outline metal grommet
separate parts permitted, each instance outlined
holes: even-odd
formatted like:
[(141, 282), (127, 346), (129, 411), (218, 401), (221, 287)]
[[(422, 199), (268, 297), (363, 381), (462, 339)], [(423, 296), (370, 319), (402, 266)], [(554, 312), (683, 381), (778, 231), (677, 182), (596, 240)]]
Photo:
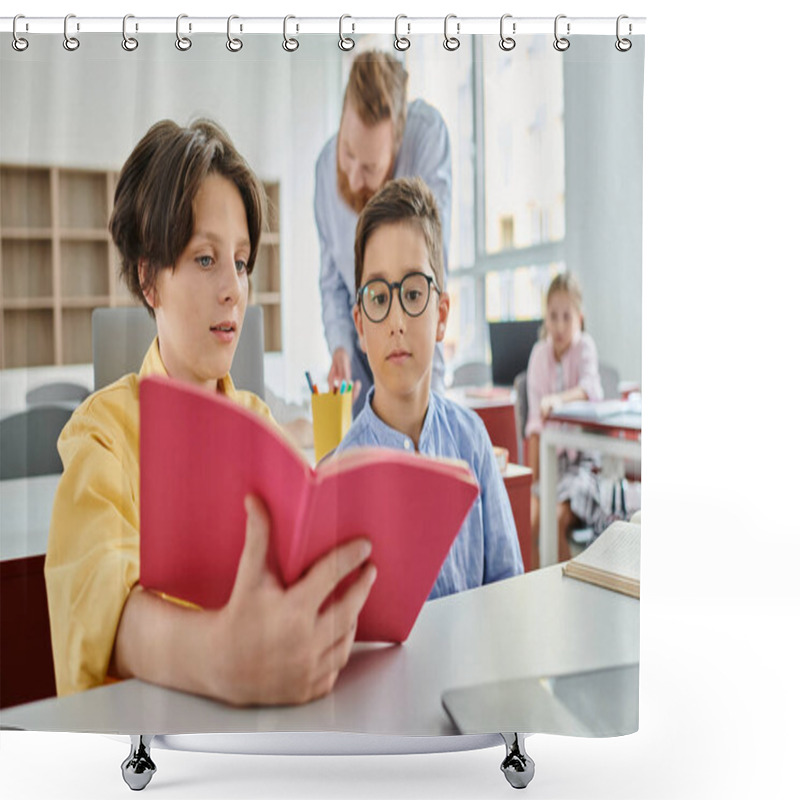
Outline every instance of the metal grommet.
[[(24, 15), (19, 14), (14, 16), (12, 26), (12, 46), (15, 51), (22, 52), (28, 48), (29, 44), (27, 39), (20, 37), (17, 31), (17, 22), (21, 19), (25, 19)], [(27, 23), (26, 28), (27, 30)]]
[(232, 15), (228, 17), (227, 24), (227, 35), (226, 48), (231, 52), (237, 52), (241, 50), (243, 46), (242, 40), (231, 36), (231, 22), (236, 19), (240, 18), (236, 15)]
[[(449, 14), (445, 17), (444, 24), (444, 36), (443, 47), (450, 52), (457, 50), (460, 46), (460, 40), (455, 36), (448, 36), (448, 23), (450, 19), (457, 19), (456, 14)], [(456, 32), (460, 34), (460, 23), (456, 22)]]
[[(554, 40), (553, 45), (556, 50), (560, 52), (566, 51), (570, 46), (570, 42), (565, 36), (563, 37), (559, 36), (558, 27), (559, 20), (568, 18), (564, 14), (560, 14), (555, 17), (554, 26)], [(566, 32), (567, 37), (570, 33), (570, 23), (567, 21)]]
[[(621, 15), (617, 18), (616, 25), (616, 39), (615, 46), (618, 51), (622, 52), (626, 52), (631, 49), (632, 43), (630, 39), (622, 38), (620, 32), (621, 25), (620, 24), (623, 19), (628, 19), (628, 15)], [(628, 34), (632, 34), (632, 26), (629, 22), (628, 27)]]
[[(74, 14), (67, 14), (64, 19), (64, 36), (63, 47), (70, 52), (77, 50), (80, 45), (80, 41), (75, 37), (68, 35), (68, 23), (71, 18), (73, 19), (77, 16)], [(75, 29), (79, 30), (79, 23)]]
[[(123, 17), (122, 28), (122, 40), (121, 45), (124, 50), (131, 52), (137, 49), (139, 44), (136, 38), (128, 36), (127, 31), (127, 21), (134, 18), (133, 14), (128, 14)], [(138, 31), (138, 24), (136, 28)]]
[[(512, 14), (505, 14), (501, 17), (500, 24), (500, 40), (499, 45), (501, 49), (507, 52), (513, 50), (516, 45), (515, 39), (509, 36), (504, 36), (504, 24), (506, 19), (512, 18)], [(516, 33), (515, 23), (512, 23), (512, 32)]]
[[(395, 25), (394, 29), (395, 33), (394, 46), (397, 51), (405, 51), (409, 49), (411, 45), (411, 43), (407, 36), (399, 37), (399, 21), (402, 19), (407, 19), (407, 16), (400, 14), (395, 19)], [(407, 33), (410, 33), (410, 24), (407, 24)]]
[[(295, 38), (289, 37), (287, 33), (287, 27), (288, 21), (296, 19), (297, 18), (291, 15), (287, 15), (284, 19), (283, 30), (283, 34), (284, 40), (282, 44), (283, 49), (288, 52), (295, 52), (299, 47), (299, 41)], [(296, 31), (299, 31), (299, 26), (296, 25)]]
[[(344, 36), (343, 31), (343, 24), (345, 19), (352, 19), (351, 15), (345, 14), (339, 18), (339, 40), (338, 45), (341, 50), (346, 52), (352, 50), (355, 45), (354, 39)], [(353, 23), (351, 32), (354, 32), (355, 26)]]
[[(192, 40), (188, 37), (182, 35), (180, 31), (180, 24), (182, 19), (188, 18), (188, 14), (179, 14), (176, 19), (176, 36), (175, 47), (181, 51), (186, 51), (190, 49), (192, 45)], [(188, 29), (191, 31), (191, 22)]]

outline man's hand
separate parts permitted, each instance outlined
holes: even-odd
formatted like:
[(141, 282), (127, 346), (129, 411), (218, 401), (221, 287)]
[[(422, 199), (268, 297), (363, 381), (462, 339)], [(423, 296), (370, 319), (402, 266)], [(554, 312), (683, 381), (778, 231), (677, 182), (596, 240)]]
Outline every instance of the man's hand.
[[(328, 381), (329, 389), (332, 390), (335, 385), (340, 385), (345, 381), (350, 382), (352, 378), (351, 361), (349, 353), (344, 348), (340, 347), (334, 351), (331, 365), (328, 376)], [(354, 384), (353, 389), (353, 400), (357, 399), (361, 388), (361, 381), (357, 380)]]

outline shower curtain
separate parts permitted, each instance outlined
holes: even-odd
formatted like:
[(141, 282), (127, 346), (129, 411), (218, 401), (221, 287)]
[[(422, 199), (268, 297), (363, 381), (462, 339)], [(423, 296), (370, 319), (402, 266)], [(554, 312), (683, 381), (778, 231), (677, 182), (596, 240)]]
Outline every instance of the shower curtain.
[[(2, 370), (2, 420), (30, 410), (29, 390), (48, 383), (71, 382), (93, 391), (92, 310), (131, 305), (107, 229), (118, 172), (136, 143), (158, 120), (212, 119), (223, 127), (265, 187), (270, 223), (250, 285), (251, 301), (264, 311), (265, 389), (280, 422), (310, 416), (305, 371), (323, 383), (330, 365), (331, 339), (320, 282), (322, 242), (315, 207), (323, 149), (338, 132), (352, 60), (369, 50), (388, 53), (406, 69), (408, 109), (430, 108), (447, 133), (449, 182), (436, 198), (447, 207), (444, 230), (450, 315), (441, 346), (447, 385), (461, 365), (490, 362), (489, 323), (548, 318), (548, 287), (557, 275), (570, 272), (581, 286), (584, 336), (595, 342), (599, 364), (614, 375), (606, 400), (619, 393), (634, 403), (641, 398), (641, 295), (643, 35), (627, 47), (611, 29), (603, 35), (520, 34), (508, 24), (498, 35), (464, 35), (454, 18), (442, 33), (415, 33), (397, 19), (394, 34), (353, 32), (344, 20), (341, 34), (299, 34), (288, 19), (284, 34), (247, 34), (229, 20), (229, 35), (192, 32), (178, 20), (176, 33), (137, 33), (131, 19), (125, 42), (119, 34), (78, 32), (66, 22), (66, 34), (27, 34), (28, 46), (1, 48), (0, 191)], [(357, 645), (330, 695), (307, 706), (241, 710), (130, 680), (89, 689), (87, 705), (79, 693), (55, 699), (49, 641), (31, 632), (48, 630), (42, 571), (56, 476), (50, 473), (3, 475), (3, 726), (25, 729), (157, 734), (164, 747), (193, 748), (197, 742), (184, 734), (227, 735), (197, 748), (260, 753), (239, 734), (328, 732), (373, 737), (365, 751), (381, 750), (381, 737), (401, 738), (445, 739), (447, 749), (484, 745), (484, 736), (510, 731), (606, 737), (638, 729), (639, 600), (564, 575), (551, 550), (532, 539), (524, 521), (515, 520), (525, 574), (425, 604), (406, 643)], [(572, 541), (572, 555), (621, 517), (630, 518), (639, 507), (640, 464), (617, 458), (617, 472), (599, 471), (608, 455), (595, 455), (599, 524)], [(516, 405), (510, 387), (451, 387), (450, 397), (480, 413), (489, 405)], [(524, 419), (517, 419), (518, 459), (525, 473)], [(330, 743), (319, 752), (352, 751)], [(528, 349), (515, 372), (528, 369)]]

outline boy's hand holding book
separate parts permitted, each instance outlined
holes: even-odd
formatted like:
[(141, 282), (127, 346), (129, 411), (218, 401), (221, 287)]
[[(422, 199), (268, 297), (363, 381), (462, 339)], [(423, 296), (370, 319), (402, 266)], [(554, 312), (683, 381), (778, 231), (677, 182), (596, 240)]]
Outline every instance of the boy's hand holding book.
[[(233, 588), (227, 604), (216, 612), (215, 633), (216, 676), (220, 683), (215, 693), (236, 705), (304, 703), (326, 694), (331, 690), (341, 669), (347, 662), (354, 640), (358, 617), (376, 577), (376, 567), (367, 561), (371, 550), (369, 541), (362, 538), (350, 541), (317, 560), (292, 587), (284, 588), (275, 574), (265, 566), (269, 547), (269, 518), (263, 503), (253, 494), (245, 499), (247, 518), (245, 540)], [(320, 611), (326, 600), (343, 578), (354, 572), (356, 577), (346, 591)]]

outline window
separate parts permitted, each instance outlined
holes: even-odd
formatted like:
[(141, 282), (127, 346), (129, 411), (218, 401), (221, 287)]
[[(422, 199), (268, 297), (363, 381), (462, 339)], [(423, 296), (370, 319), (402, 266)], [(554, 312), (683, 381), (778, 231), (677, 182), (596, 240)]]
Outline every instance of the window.
[(465, 37), (457, 51), (445, 52), (438, 37), (426, 36), (417, 38), (402, 56), (409, 74), (408, 101), (421, 96), (440, 111), (448, 127), (452, 150), (453, 192), (448, 289), (452, 302), (445, 344), (445, 358), (448, 369), (464, 361), (489, 359), (487, 320), (541, 318), (547, 286), (554, 275), (564, 269), (565, 205), (563, 56), (552, 48), (546, 35), (520, 40), (512, 53), (498, 49), (496, 37)]

